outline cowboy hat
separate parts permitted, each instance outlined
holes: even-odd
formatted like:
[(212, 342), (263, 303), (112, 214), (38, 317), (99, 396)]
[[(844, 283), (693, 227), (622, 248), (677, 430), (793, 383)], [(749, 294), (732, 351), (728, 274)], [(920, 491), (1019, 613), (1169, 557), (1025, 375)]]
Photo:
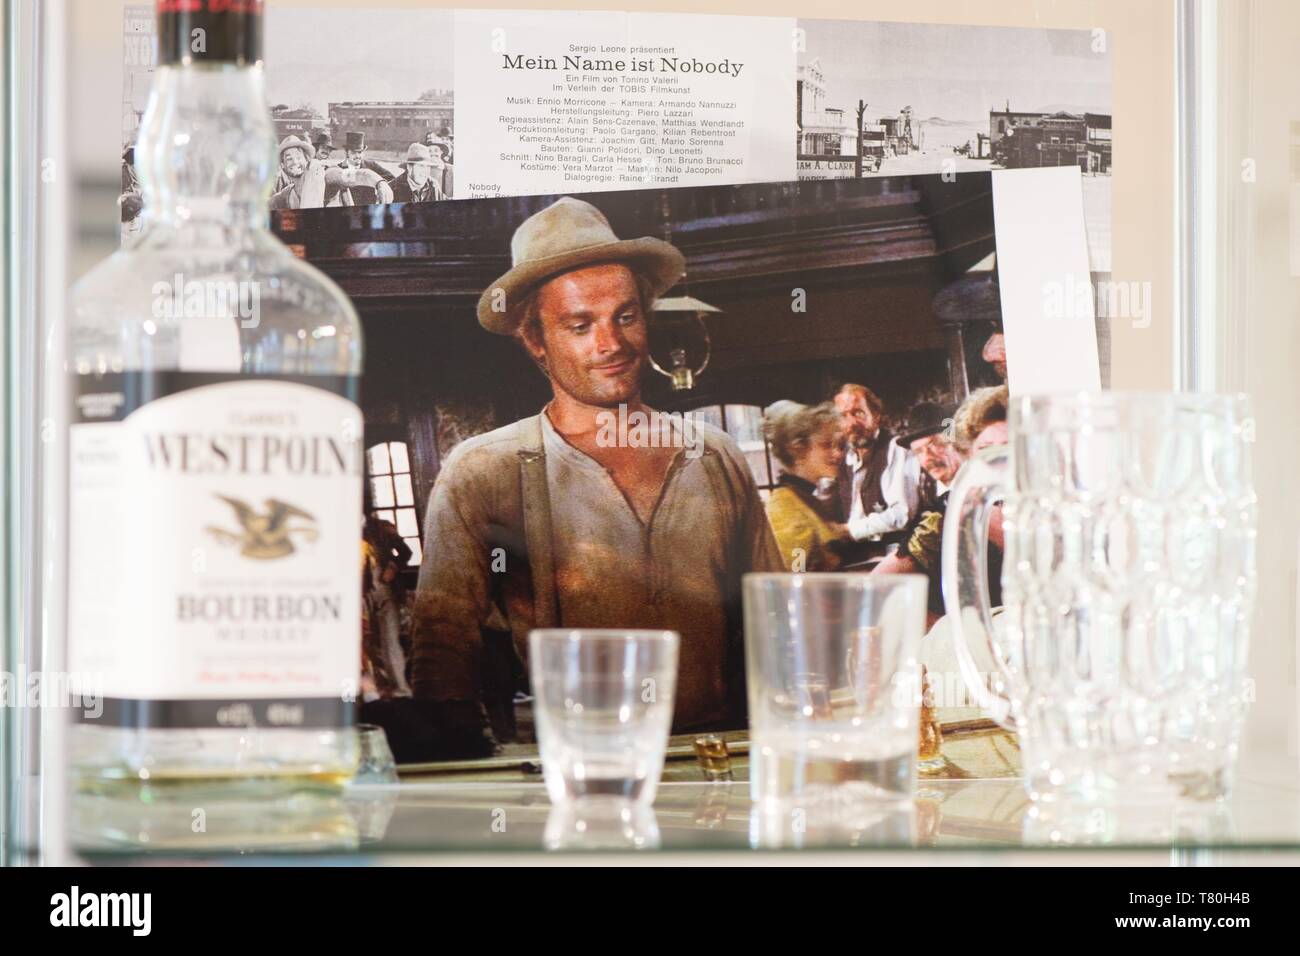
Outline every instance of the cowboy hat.
[(433, 165), (432, 155), (428, 146), (418, 143), (412, 143), (408, 148), (405, 158), (402, 161), (403, 164), (412, 164)]
[(532, 290), (559, 274), (597, 263), (614, 262), (624, 263), (651, 282), (653, 296), (657, 298), (674, 286), (684, 274), (685, 257), (670, 243), (650, 237), (620, 241), (604, 216), (594, 205), (571, 197), (564, 197), (527, 219), (515, 230), (511, 242), (512, 268), (487, 288), (480, 298), (477, 309), (478, 320), (485, 329), (498, 334), (514, 335), (522, 319), (518, 307)]
[(293, 148), (298, 148), (304, 150), (304, 156), (309, 160), (315, 156), (315, 150), (309, 142), (295, 135), (291, 134), (283, 139), (279, 145), (277, 155), (278, 161), (282, 162), (285, 152)]

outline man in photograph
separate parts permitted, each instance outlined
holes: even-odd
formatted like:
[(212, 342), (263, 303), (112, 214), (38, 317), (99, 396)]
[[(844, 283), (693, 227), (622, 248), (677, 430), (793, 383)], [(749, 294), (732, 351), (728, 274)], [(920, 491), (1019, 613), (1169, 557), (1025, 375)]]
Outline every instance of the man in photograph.
[(435, 165), (430, 147), (418, 143), (414, 143), (409, 146), (403, 162), (404, 172), (390, 182), (394, 203), (440, 201), (446, 198), (435, 179)]
[(143, 191), (135, 168), (135, 148), (133, 143), (125, 148), (122, 155), (121, 174), (121, 194), (134, 192), (139, 193)]
[(954, 440), (952, 431), (954, 416), (952, 408), (929, 402), (920, 402), (912, 409), (902, 431), (896, 441), (899, 446), (908, 449), (916, 459), (932, 486), (921, 493), (927, 507), (933, 507), (937, 501), (944, 499), (951, 484), (964, 461), (964, 456)]
[(903, 533), (918, 510), (921, 468), (909, 449), (895, 442), (893, 433), (882, 426), (884, 403), (866, 386), (850, 383), (844, 385), (835, 396), (834, 404), (840, 415), (845, 444), (845, 456), (835, 488), (838, 517), (858, 544), (848, 562), (858, 564), (882, 558), (901, 543)]
[(407, 672), (407, 655), (402, 645), (400, 620), (405, 594), (401, 573), (409, 564), (413, 552), (392, 523), (372, 514), (367, 515), (363, 529), (364, 561), (362, 586), (363, 614), (366, 618), (363, 649), (374, 691), (379, 697), (396, 698), (411, 696)]
[(1004, 333), (996, 330), (988, 339), (982, 349), (981, 356), (984, 361), (991, 366), (1001, 381), (1005, 383), (1007, 379), (1007, 362)]
[(278, 152), (284, 186), (271, 195), (270, 209), (275, 210), (306, 208), (318, 208), (328, 205), (339, 205), (341, 191), (359, 186), (376, 188), (381, 179), (379, 175), (367, 169), (346, 169), (336, 166), (327, 166), (319, 159), (314, 157), (314, 150), (307, 141), (292, 135), (281, 141)]
[(312, 142), (315, 158), (325, 163), (329, 161), (334, 150), (331, 134), (328, 130), (320, 129), (315, 132), (313, 136)]
[(123, 248), (128, 248), (135, 243), (142, 231), (143, 225), (142, 215), (143, 211), (143, 196), (138, 192), (125, 192), (119, 198), (121, 229), (121, 239)]
[(449, 140), (438, 136), (431, 131), (425, 136), (425, 145), (430, 148), (435, 167), (435, 179), (445, 198), (453, 198), (453, 181), (454, 173), (452, 159), (452, 145)]
[(315, 159), (315, 148), (300, 137), (291, 135), (284, 138), (278, 146), (279, 170), (280, 179), (270, 201), (270, 209), (316, 208), (325, 205), (326, 191), (323, 163)]
[[(926, 475), (919, 514), (907, 529), (903, 546), (873, 569), (874, 573), (925, 573), (929, 579), (928, 623), (932, 623), (944, 614), (941, 574), (941, 549), (944, 523), (950, 487), (970, 454), (988, 445), (1006, 442), (1006, 389), (993, 387), (979, 390), (971, 394), (955, 412), (934, 403), (919, 403), (913, 410), (898, 443), (911, 449)], [(1000, 603), (1001, 551), (1002, 540), (1000, 514), (998, 510), (990, 527), (990, 592), (996, 603)]]
[(367, 148), (364, 131), (350, 131), (345, 134), (344, 146), (345, 158), (340, 167), (345, 170), (367, 170), (379, 177), (379, 181), (373, 186), (360, 185), (351, 187), (347, 190), (343, 205), (369, 205), (379, 203), (389, 203), (393, 201), (393, 192), (388, 180), (394, 179), (394, 173), (379, 163), (365, 157)]
[(748, 465), (738, 447), (720, 430), (701, 425), (692, 437), (679, 426), (669, 447), (609, 439), (608, 423), (621, 411), (657, 415), (641, 401), (642, 378), (648, 366), (648, 323), (654, 301), (681, 280), (685, 257), (668, 243), (652, 238), (620, 240), (595, 206), (566, 196), (528, 219), (513, 233), (512, 269), (485, 290), (478, 305), (478, 321), (490, 332), (513, 337), (550, 381), (553, 398), (540, 413), (462, 442), (443, 463), (426, 508), (425, 551), (414, 604), (413, 683), (417, 698), (460, 703), (460, 719), (474, 720), (481, 689), (480, 630), (490, 619), (504, 618), (522, 657), (530, 629), (541, 626), (674, 629), (681, 637), (674, 717), (675, 731), (744, 725), (743, 649), (739, 601), (741, 576), (750, 571), (781, 571), (783, 565)]

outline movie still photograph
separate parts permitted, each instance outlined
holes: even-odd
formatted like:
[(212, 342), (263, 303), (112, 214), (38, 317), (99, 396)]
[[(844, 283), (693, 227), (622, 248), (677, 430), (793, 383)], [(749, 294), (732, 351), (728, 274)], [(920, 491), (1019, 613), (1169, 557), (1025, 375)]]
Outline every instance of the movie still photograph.
[(368, 361), (361, 389), (367, 452), (363, 577), (365, 596), (363, 720), (383, 725), (402, 763), (526, 753), (534, 741), (527, 662), (529, 631), (555, 627), (673, 629), (682, 635), (672, 732), (741, 730), (746, 714), (740, 582), (748, 572), (916, 572), (930, 580), (930, 620), (942, 615), (938, 558), (947, 488), (965, 458), (988, 443), (1005, 442), (1007, 358), (1000, 311), (992, 192), (988, 173), (968, 173), (949, 181), (937, 175), (524, 197), (393, 207), (351, 215), (297, 209), (272, 217), (283, 241), (341, 284), (363, 317)]

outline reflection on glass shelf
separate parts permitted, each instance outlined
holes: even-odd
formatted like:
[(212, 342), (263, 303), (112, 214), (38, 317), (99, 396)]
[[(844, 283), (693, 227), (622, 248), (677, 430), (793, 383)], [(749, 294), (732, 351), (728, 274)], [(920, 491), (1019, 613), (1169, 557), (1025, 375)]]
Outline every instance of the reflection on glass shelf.
[(913, 802), (901, 803), (897, 802), (829, 801), (823, 799), (815, 806), (752, 807), (750, 814), (750, 845), (756, 849), (850, 848), (892, 848), (911, 847), (923, 841), (917, 826), (920, 816)]
[(71, 808), (76, 844), (91, 862), (119, 862), (125, 854), (167, 858), (342, 853), (364, 863), (373, 856), (441, 853), (651, 850), (669, 852), (782, 850), (908, 851), (925, 850), (1143, 849), (1288, 850), (1300, 861), (1300, 786), (1291, 757), (1255, 754), (1245, 759), (1234, 794), (1222, 801), (1129, 802), (1081, 809), (1065, 804), (1036, 803), (1025, 793), (1014, 736), (950, 720), (945, 725), (942, 771), (919, 778), (914, 800), (885, 806), (868, 800), (763, 812), (750, 801), (746, 733), (726, 732), (733, 781), (709, 781), (693, 747), (673, 737), (658, 794), (648, 816), (554, 813), (537, 769), (535, 750), (485, 760), (407, 768), (396, 785), (388, 749), (378, 746), (363, 764), (367, 769), (342, 792), (314, 792), (276, 797), (245, 786), (188, 790), (183, 801), (146, 789), (134, 800), (110, 792), (77, 795)]
[(547, 818), (543, 842), (548, 850), (641, 850), (657, 848), (660, 844), (660, 834), (654, 811), (648, 806), (627, 801), (598, 800), (572, 801), (552, 807)]
[(358, 851), (358, 862), (384, 854), (639, 850), (682, 851), (822, 850), (865, 851), (961, 850), (1006, 851), (1063, 848), (1084, 850), (1143, 849), (1289, 850), (1300, 854), (1300, 794), (1296, 789), (1243, 782), (1233, 800), (1085, 808), (1033, 804), (1017, 779), (925, 781), (911, 804), (855, 804), (836, 807), (761, 809), (750, 802), (747, 782), (662, 783), (654, 807), (641, 814), (552, 809), (542, 784), (403, 783), (399, 786), (360, 786), (339, 797), (270, 802), (224, 799), (197, 805), (77, 799), (73, 809), (77, 845), (92, 863), (116, 861), (126, 854), (173, 858)]
[(70, 829), (74, 849), (93, 860), (100, 855), (142, 855), (175, 858), (192, 857), (340, 853), (350, 853), (383, 839), (400, 799), (395, 785), (363, 784), (340, 792), (305, 792), (288, 796), (233, 795), (228, 791), (188, 790), (184, 800), (172, 794), (158, 796), (143, 790), (136, 799), (118, 795), (79, 793), (71, 798)]
[(1093, 846), (1158, 844), (1176, 846), (1227, 846), (1236, 842), (1233, 813), (1228, 805), (1212, 801), (1194, 803), (1170, 803), (1118, 807), (1039, 804), (1031, 807), (1024, 816), (1023, 840), (1026, 845), (1052, 846)]
[(74, 793), (70, 806), (70, 835), (75, 850), (88, 853), (142, 853), (180, 856), (218, 854), (343, 852), (357, 849), (361, 842), (357, 823), (342, 792), (271, 793), (258, 800), (255, 784), (244, 784), (247, 794), (228, 788), (187, 787), (184, 798), (143, 788), (135, 797), (96, 793)]

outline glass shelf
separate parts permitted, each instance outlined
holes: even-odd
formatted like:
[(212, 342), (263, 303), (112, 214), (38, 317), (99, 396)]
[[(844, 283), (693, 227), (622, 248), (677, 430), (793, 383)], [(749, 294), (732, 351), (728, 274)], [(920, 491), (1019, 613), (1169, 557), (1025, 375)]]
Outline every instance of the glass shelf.
[[(266, 801), (208, 791), (176, 801), (77, 796), (72, 803), (73, 837), (87, 863), (174, 862), (193, 858), (236, 862), (251, 858), (292, 856), (298, 862), (367, 863), (391, 857), (401, 861), (457, 855), (541, 854), (545, 851), (659, 854), (804, 850), (882, 855), (928, 853), (1030, 854), (1031, 860), (1044, 850), (1130, 852), (1149, 863), (1235, 861), (1268, 852), (1270, 862), (1300, 861), (1300, 783), (1277, 772), (1277, 755), (1261, 755), (1247, 763), (1230, 800), (1204, 803), (1122, 804), (1078, 810), (1034, 805), (1016, 777), (949, 779), (919, 778), (916, 800), (906, 805), (860, 804), (799, 808), (768, 814), (750, 802), (747, 781), (712, 782), (671, 779), (661, 785), (652, 813), (641, 817), (592, 809), (568, 815), (553, 808), (539, 779), (516, 770), (473, 774), (409, 775), (399, 784), (354, 787), (342, 794), (306, 794)], [(200, 808), (205, 832), (194, 832)], [(743, 778), (743, 759), (733, 765)]]

